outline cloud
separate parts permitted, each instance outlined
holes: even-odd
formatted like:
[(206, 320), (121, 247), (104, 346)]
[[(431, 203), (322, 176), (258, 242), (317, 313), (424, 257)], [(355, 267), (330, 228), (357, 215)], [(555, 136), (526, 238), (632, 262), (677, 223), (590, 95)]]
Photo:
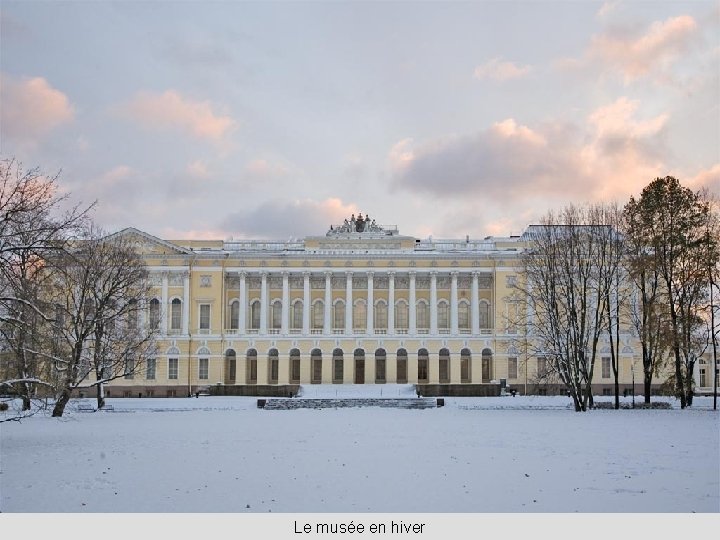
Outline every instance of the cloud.
[(623, 97), (590, 113), (582, 125), (547, 123), (529, 127), (509, 118), (478, 132), (460, 136), (453, 136), (417, 143), (410, 139), (401, 140), (390, 149), (388, 158), (393, 187), (427, 194), (443, 199), (463, 200), (470, 196), (505, 205), (519, 203), (541, 197), (600, 199), (629, 194), (663, 171), (664, 157), (668, 154), (664, 139), (664, 129), (669, 115), (663, 114), (644, 119), (638, 117), (639, 103)]
[(18, 78), (2, 73), (0, 77), (0, 127), (2, 134), (2, 138), (12, 138), (24, 142), (35, 143), (56, 128), (73, 120), (75, 111), (68, 98), (63, 92), (52, 87), (45, 79), (40, 77), (30, 78)]
[[(720, 162), (711, 167), (700, 171), (694, 176), (688, 178), (686, 183), (691, 188), (696, 190), (705, 188), (719, 196), (720, 196)], [(681, 178), (681, 183), (685, 183)]]
[(329, 198), (322, 201), (317, 201), (309, 199), (290, 201), (275, 200), (266, 202), (252, 210), (234, 213), (226, 217), (221, 225), (223, 229), (230, 231), (233, 235), (248, 238), (285, 239), (291, 236), (300, 238), (307, 235), (314, 236), (322, 236), (327, 232), (330, 226), (340, 224), (353, 213), (358, 214), (358, 208), (353, 204), (345, 204), (338, 198)]
[(144, 127), (150, 129), (178, 129), (198, 138), (219, 141), (223, 139), (236, 128), (237, 124), (230, 116), (216, 113), (212, 104), (208, 101), (193, 101), (182, 96), (174, 90), (168, 90), (161, 94), (142, 92), (138, 94), (129, 102), (119, 108), (121, 112)]
[(674, 63), (689, 51), (699, 35), (697, 22), (691, 16), (683, 15), (661, 21), (654, 21), (642, 35), (617, 29), (594, 36), (583, 58), (579, 59), (573, 58), (560, 60), (556, 64), (562, 68), (573, 69), (588, 67), (597, 67), (604, 71), (613, 71), (622, 75), (626, 83), (645, 77), (652, 76), (660, 80), (670, 79), (670, 71)]
[(478, 79), (490, 79), (498, 81), (503, 81), (525, 77), (531, 70), (530, 66), (521, 66), (512, 62), (504, 61), (499, 58), (495, 58), (475, 68), (474, 73), (474, 77)]

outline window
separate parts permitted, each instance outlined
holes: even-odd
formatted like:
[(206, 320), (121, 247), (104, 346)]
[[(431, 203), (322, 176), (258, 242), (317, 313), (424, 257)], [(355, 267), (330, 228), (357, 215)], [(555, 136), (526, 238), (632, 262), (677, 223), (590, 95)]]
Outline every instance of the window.
[(231, 303), (230, 310), (230, 329), (235, 330), (239, 329), (239, 323), (240, 301), (235, 301)]
[(311, 384), (320, 384), (322, 381), (322, 357), (321, 353), (319, 349), (314, 349), (311, 353)]
[(397, 352), (397, 383), (407, 383), (407, 353), (405, 349), (399, 349)]
[(602, 378), (610, 378), (611, 374), (611, 358), (609, 357), (602, 357), (601, 362), (602, 360)]
[(353, 311), (353, 329), (363, 330), (367, 328), (367, 308), (366, 304), (364, 300), (359, 300), (354, 304)]
[(421, 349), (418, 353), (418, 383), (427, 383), (429, 380), (428, 366), (429, 362), (427, 350)]
[(408, 321), (409, 315), (408, 304), (404, 301), (398, 301), (395, 306), (395, 328), (399, 330), (406, 330), (410, 327)]
[(344, 376), (343, 353), (342, 349), (335, 349), (333, 352), (333, 383), (342, 383)]
[(272, 329), (280, 329), (282, 324), (282, 304), (280, 300), (275, 300), (272, 304)]
[(312, 328), (318, 330), (324, 328), (324, 302), (317, 300), (312, 306)]
[(479, 327), (482, 329), (490, 329), (490, 305), (486, 302), (480, 302), (479, 307)]
[(376, 304), (375, 308), (374, 327), (383, 330), (387, 330), (388, 326), (388, 316), (387, 305), (384, 301), (380, 301)]
[(517, 357), (509, 357), (508, 360), (508, 379), (517, 379), (518, 375), (518, 361)]
[(203, 333), (208, 333), (210, 328), (210, 304), (200, 304), (200, 312), (199, 329), (206, 332)]
[(254, 348), (247, 351), (246, 361), (246, 376), (247, 384), (257, 384), (257, 352)]
[(439, 383), (450, 383), (450, 358), (448, 349), (442, 348), (439, 353)]
[(423, 301), (419, 301), (416, 307), (416, 324), (418, 329), (429, 329), (429, 320), (428, 305)]
[(182, 310), (182, 305), (181, 300), (177, 299), (172, 299), (171, 306), (171, 330), (181, 330)]
[(482, 378), (482, 383), (487, 383), (491, 381), (493, 371), (492, 366), (493, 358), (491, 349), (485, 348), (482, 352), (481, 360)]
[(449, 307), (447, 302), (442, 301), (437, 305), (438, 313), (438, 329), (442, 329), (445, 330), (449, 329)]
[(300, 364), (300, 351), (297, 349), (292, 349), (290, 353), (290, 384), (299, 384), (300, 382), (301, 365)]
[(150, 301), (149, 308), (149, 318), (150, 326), (152, 330), (158, 330), (160, 322), (160, 301), (154, 298)]
[(174, 380), (178, 379), (178, 358), (168, 358), (168, 379)]
[(292, 329), (303, 329), (303, 302), (300, 300), (296, 300), (292, 305), (292, 315), (291, 319), (292, 325)]
[(208, 370), (209, 358), (200, 358), (198, 366), (198, 378), (201, 380), (208, 380)]
[(699, 387), (703, 387), (707, 386), (706, 381), (706, 369), (704, 368), (700, 368), (699, 371)]
[(471, 383), (471, 354), (469, 349), (466, 348), (461, 350), (461, 383)]
[(278, 350), (273, 348), (269, 352), (269, 384), (278, 384), (279, 365)]
[(540, 356), (537, 360), (537, 372), (538, 378), (546, 377), (547, 373), (547, 365), (546, 358)]
[(138, 308), (136, 299), (131, 299), (128, 303), (128, 327), (131, 329), (136, 329), (138, 326)]
[(458, 306), (458, 326), (459, 330), (470, 330), (470, 313), (469, 304), (466, 302), (460, 302)]
[(156, 376), (156, 359), (150, 358), (146, 360), (146, 380), (155, 380)]
[(378, 349), (375, 353), (375, 383), (386, 383), (386, 353), (384, 349)]
[(345, 306), (343, 301), (338, 301), (334, 305), (333, 329), (345, 329)]
[(236, 359), (236, 353), (233, 349), (229, 349), (225, 354), (226, 370), (226, 378), (229, 384), (235, 383), (236, 379), (236, 370), (237, 366)]
[(250, 312), (251, 310), (251, 329), (258, 330), (260, 326), (261, 306), (260, 301), (256, 300), (251, 303)]
[(124, 378), (129, 380), (134, 379), (135, 362), (135, 358), (126, 358), (124, 368), (124, 374), (125, 372)]

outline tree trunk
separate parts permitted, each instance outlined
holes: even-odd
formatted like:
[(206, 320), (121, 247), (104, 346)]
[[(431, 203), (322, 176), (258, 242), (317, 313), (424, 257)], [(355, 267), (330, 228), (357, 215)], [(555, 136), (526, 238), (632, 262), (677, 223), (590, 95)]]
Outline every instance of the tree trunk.
[(23, 394), (22, 399), (22, 411), (29, 411), (31, 408), (31, 400), (29, 396)]
[(98, 410), (103, 408), (105, 404), (104, 389), (104, 385), (101, 383), (96, 386), (97, 392), (97, 408)]
[(62, 390), (62, 391), (53, 409), (52, 417), (62, 417), (65, 408), (70, 398), (70, 390), (66, 388)]
[(651, 390), (652, 374), (645, 371), (644, 376), (644, 402), (649, 405), (651, 401)]

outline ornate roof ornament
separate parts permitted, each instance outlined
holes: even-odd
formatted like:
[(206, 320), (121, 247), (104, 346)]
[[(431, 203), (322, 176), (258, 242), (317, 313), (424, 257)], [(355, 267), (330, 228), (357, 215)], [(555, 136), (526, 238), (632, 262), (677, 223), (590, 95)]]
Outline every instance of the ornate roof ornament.
[(326, 236), (337, 236), (352, 233), (364, 233), (387, 234), (384, 228), (376, 224), (375, 220), (370, 218), (367, 214), (364, 218), (361, 212), (357, 217), (353, 214), (351, 215), (350, 219), (345, 219), (343, 223), (335, 226), (331, 225), (330, 228), (326, 234)]

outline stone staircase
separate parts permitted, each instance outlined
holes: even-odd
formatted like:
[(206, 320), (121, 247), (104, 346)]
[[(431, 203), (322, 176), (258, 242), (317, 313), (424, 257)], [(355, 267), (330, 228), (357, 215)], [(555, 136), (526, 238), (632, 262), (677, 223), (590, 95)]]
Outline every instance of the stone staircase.
[(408, 409), (426, 409), (444, 406), (444, 400), (435, 398), (275, 398), (273, 399), (258, 399), (257, 407), (267, 410), (323, 409), (374, 407)]

